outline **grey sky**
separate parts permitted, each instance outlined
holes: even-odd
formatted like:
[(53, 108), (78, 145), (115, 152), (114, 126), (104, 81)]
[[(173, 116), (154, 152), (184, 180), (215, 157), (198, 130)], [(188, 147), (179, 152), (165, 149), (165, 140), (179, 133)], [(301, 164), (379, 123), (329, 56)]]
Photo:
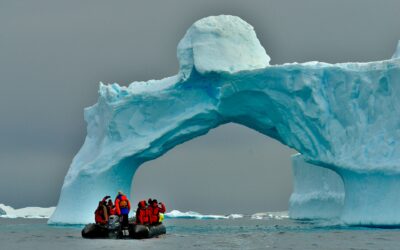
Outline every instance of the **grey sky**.
[[(380, 1), (362, 0), (323, 1), (319, 0), (283, 1), (190, 0), (148, 1), (54, 1), (50, 0), (26, 1), (2, 0), (0, 6), (0, 202), (17, 207), (30, 205), (49, 206), (56, 204), (63, 179), (73, 157), (82, 145), (86, 132), (82, 108), (96, 103), (98, 82), (117, 82), (125, 85), (136, 80), (157, 79), (177, 74), (176, 45), (193, 22), (205, 16), (223, 14), (237, 15), (253, 25), (273, 64), (297, 61), (301, 62), (315, 60), (328, 62), (369, 61), (390, 58), (400, 36), (398, 11), (400, 7), (400, 2), (393, 0)], [(249, 212), (287, 209), (287, 201), (292, 188), (289, 155), (294, 151), (255, 132), (237, 125), (227, 125), (174, 149), (166, 155), (141, 167), (134, 179), (135, 200), (151, 195), (165, 200), (170, 208), (211, 213)]]

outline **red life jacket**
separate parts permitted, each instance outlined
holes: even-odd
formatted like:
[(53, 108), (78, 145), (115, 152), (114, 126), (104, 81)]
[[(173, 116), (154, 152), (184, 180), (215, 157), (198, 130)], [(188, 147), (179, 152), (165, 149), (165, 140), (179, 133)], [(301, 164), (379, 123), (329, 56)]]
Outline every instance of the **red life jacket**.
[(130, 203), (126, 196), (124, 195), (118, 195), (114, 203), (115, 205), (115, 210), (117, 215), (126, 214), (128, 214), (130, 210)]
[(164, 213), (166, 212), (166, 208), (164, 204), (162, 202), (160, 208), (158, 204), (156, 204), (156, 206), (153, 206), (153, 205), (149, 207), (150, 220), (150, 224), (159, 223), (160, 213)]
[(147, 224), (149, 223), (149, 219), (148, 212), (147, 208), (138, 208), (136, 214), (136, 220), (137, 224)]
[(146, 207), (146, 202), (143, 200), (139, 202), (137, 211), (136, 212), (136, 223), (139, 224), (148, 224), (149, 222), (149, 213), (147, 208)]
[(116, 211), (115, 207), (112, 207), (108, 206), (108, 209), (109, 215), (116, 215)]
[(163, 203), (161, 208), (160, 208), (157, 203), (156, 206), (153, 205), (149, 207), (150, 219), (150, 224), (158, 223), (159, 221), (159, 219), (160, 213), (164, 213), (166, 209), (165, 208), (164, 204)]
[(106, 215), (104, 213), (104, 208), (102, 205), (100, 208), (100, 206), (96, 209), (95, 214), (95, 222), (98, 224), (107, 224)]

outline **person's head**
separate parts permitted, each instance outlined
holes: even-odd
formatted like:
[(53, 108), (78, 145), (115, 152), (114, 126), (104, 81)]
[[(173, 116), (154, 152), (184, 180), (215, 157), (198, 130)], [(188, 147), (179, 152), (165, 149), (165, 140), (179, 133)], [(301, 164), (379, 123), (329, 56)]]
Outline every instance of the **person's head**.
[(152, 199), (150, 197), (148, 200), (148, 204), (151, 205), (152, 203)]
[(124, 196), (124, 194), (121, 190), (119, 191), (118, 192), (117, 197), (118, 197)]
[(146, 206), (147, 205), (145, 200), (143, 200), (139, 202), (138, 205), (139, 208), (145, 208)]
[(153, 206), (157, 206), (158, 205), (158, 201), (155, 199), (153, 199), (151, 205)]
[(108, 206), (113, 206), (113, 203), (111, 199), (109, 200), (108, 201)]

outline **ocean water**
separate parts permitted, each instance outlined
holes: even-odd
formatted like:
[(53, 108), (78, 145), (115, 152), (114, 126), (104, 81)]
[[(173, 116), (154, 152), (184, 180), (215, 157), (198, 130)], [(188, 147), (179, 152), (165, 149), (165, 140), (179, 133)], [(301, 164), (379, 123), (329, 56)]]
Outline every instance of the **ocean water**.
[(59, 226), (48, 226), (45, 219), (10, 219), (0, 218), (0, 250), (38, 249), (42, 250), (47, 249), (61, 250), (68, 249), (147, 249), (251, 249), (375, 249), (400, 249), (400, 229), (389, 229), (350, 227), (327, 221), (302, 221), (285, 218), (281, 219), (268, 218), (259, 220), (248, 217), (237, 219), (204, 220), (186, 219), (166, 219), (167, 234), (158, 238), (141, 240), (113, 240), (103, 239), (99, 240), (83, 239), (81, 235), (82, 226), (67, 227)]

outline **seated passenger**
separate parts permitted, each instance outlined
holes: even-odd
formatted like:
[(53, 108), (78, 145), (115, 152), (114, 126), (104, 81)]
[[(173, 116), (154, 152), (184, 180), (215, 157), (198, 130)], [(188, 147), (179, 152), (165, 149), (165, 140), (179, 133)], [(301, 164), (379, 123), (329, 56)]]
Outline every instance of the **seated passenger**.
[(115, 207), (111, 199), (109, 199), (107, 205), (108, 214), (111, 215), (116, 215), (116, 212)]
[(162, 202), (158, 203), (156, 199), (153, 199), (151, 205), (149, 205), (150, 223), (151, 224), (158, 224), (160, 220), (160, 213), (164, 213), (166, 212), (166, 208), (164, 204)]
[(98, 206), (95, 212), (95, 220), (96, 224), (105, 225), (108, 223), (108, 214), (106, 206), (105, 207), (104, 202), (100, 201)]
[(146, 201), (144, 200), (143, 200), (138, 203), (138, 207), (136, 213), (136, 223), (144, 225), (149, 224), (149, 211), (147, 207)]

